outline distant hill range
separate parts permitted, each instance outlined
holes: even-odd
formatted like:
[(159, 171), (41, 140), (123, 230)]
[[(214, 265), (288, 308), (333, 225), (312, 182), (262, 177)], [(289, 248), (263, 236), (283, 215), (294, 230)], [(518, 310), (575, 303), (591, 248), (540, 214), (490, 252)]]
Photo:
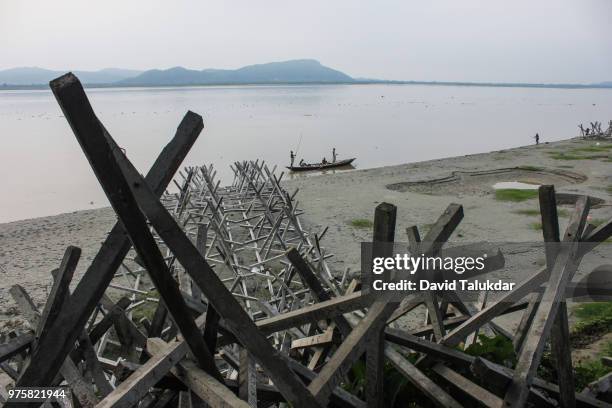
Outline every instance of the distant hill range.
[[(354, 78), (340, 71), (327, 67), (312, 58), (252, 65), (233, 70), (225, 69), (213, 69), (195, 70), (178, 67), (163, 70), (157, 69), (143, 71), (109, 68), (96, 71), (73, 71), (87, 87), (138, 87), (171, 86), (268, 84), (361, 84), (374, 83), (397, 84), (477, 86), (520, 87), (557, 88), (612, 88), (612, 82), (603, 82), (595, 84), (557, 84), (501, 83), (448, 82), (428, 81), (394, 81)], [(49, 81), (67, 72), (31, 67), (29, 68), (16, 68), (0, 71), (0, 89), (34, 89), (47, 88)]]
[[(25, 67), (21, 68), (14, 68), (0, 71), (0, 85), (4, 84), (9, 85), (47, 85), (53, 79), (66, 73), (66, 71), (57, 71), (34, 67)], [(111, 68), (94, 71), (73, 71), (74, 74), (78, 76), (82, 83), (87, 84), (108, 84), (112, 83), (140, 75), (142, 71)]]

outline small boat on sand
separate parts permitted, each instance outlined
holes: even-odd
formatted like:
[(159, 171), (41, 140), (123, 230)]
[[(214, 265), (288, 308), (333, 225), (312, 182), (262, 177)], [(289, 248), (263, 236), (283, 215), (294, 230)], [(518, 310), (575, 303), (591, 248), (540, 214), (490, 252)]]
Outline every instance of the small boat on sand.
[(346, 159), (342, 160), (337, 160), (336, 148), (333, 148), (332, 153), (333, 160), (329, 163), (324, 157), (321, 162), (317, 163), (305, 163), (302, 159), (297, 166), (293, 164), (296, 156), (293, 151), (290, 152), (291, 164), (286, 168), (295, 172), (318, 170), (324, 170), (328, 169), (341, 167), (350, 165), (355, 159), (355, 158)]
[(297, 172), (302, 171), (323, 170), (340, 167), (350, 165), (356, 158), (351, 158), (349, 159), (340, 160), (335, 162), (317, 163), (303, 163), (302, 165), (294, 166), (287, 166), (287, 169)]

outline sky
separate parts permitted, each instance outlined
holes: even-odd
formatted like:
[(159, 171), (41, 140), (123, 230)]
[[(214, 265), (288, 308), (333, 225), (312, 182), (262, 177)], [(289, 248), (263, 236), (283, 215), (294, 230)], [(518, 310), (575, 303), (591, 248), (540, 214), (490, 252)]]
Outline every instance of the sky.
[(221, 1), (187, 0), (160, 1), (156, 0), (0, 0), (0, 69), (24, 66), (35, 66), (60, 70), (93, 70), (108, 67), (139, 69), (164, 68), (179, 66), (195, 69), (214, 68), (236, 68), (251, 64), (306, 58), (312, 58), (357, 78), (408, 80), (576, 83), (612, 81), (612, 0), (396, 0), (361, 1), (357, 0), (310, 0), (306, 1), (274, 0), (229, 0)]

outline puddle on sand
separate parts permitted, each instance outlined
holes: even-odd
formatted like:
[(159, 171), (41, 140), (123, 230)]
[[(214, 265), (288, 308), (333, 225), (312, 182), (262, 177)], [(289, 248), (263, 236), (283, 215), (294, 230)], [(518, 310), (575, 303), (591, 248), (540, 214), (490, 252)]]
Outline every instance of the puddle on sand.
[(509, 189), (530, 190), (536, 190), (541, 186), (538, 184), (533, 184), (516, 181), (509, 181), (507, 182), (500, 182), (496, 183), (492, 186), (495, 190), (502, 189)]

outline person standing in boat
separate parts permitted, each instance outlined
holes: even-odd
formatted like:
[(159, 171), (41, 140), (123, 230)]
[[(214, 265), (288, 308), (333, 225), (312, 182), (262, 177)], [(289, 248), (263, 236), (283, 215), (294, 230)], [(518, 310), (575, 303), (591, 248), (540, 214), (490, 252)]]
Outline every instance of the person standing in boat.
[(293, 167), (295, 156), (294, 152), (291, 149), (290, 154), (290, 164), (291, 162), (290, 166)]
[(336, 153), (336, 148), (334, 147), (332, 151), (333, 161), (334, 164), (336, 161), (337, 156)]

